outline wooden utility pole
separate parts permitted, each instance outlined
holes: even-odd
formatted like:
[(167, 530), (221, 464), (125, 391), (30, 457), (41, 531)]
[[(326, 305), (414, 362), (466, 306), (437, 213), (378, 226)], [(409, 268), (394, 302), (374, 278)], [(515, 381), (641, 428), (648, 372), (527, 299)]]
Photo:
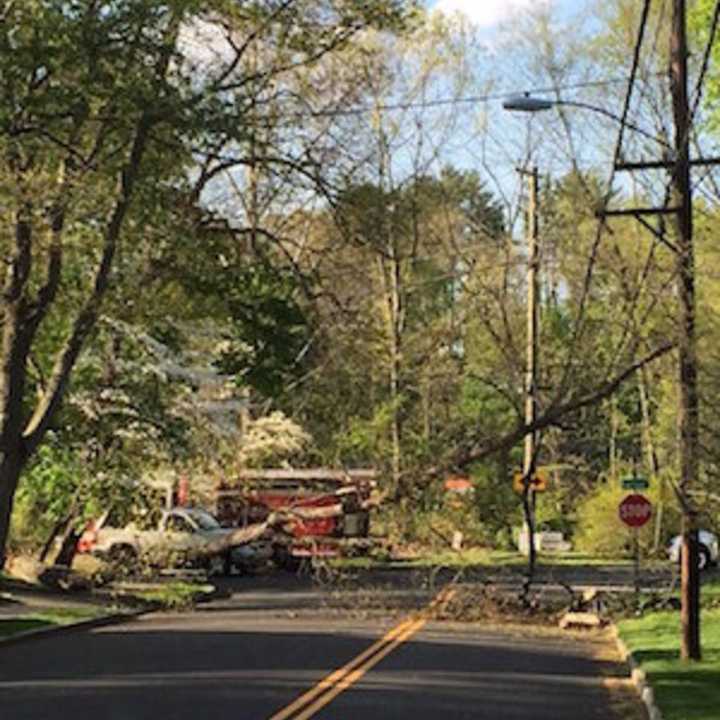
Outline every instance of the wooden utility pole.
[(626, 171), (663, 168), (671, 172), (672, 201), (670, 207), (625, 209), (603, 212), (605, 216), (634, 215), (640, 219), (646, 215), (672, 214), (676, 217), (677, 235), (676, 244), (672, 246), (676, 254), (678, 309), (678, 374), (679, 392), (677, 417), (679, 466), (678, 497), (682, 507), (681, 616), (681, 655), (684, 660), (699, 660), (701, 656), (700, 627), (700, 581), (698, 569), (698, 537), (696, 513), (691, 494), (697, 481), (699, 440), (698, 436), (699, 412), (695, 326), (695, 273), (693, 240), (691, 166), (720, 165), (720, 158), (689, 158), (689, 142), (692, 119), (689, 112), (687, 67), (686, 0), (674, 0), (670, 38), (670, 81), (675, 131), (673, 159), (616, 163), (616, 170)]
[(673, 199), (677, 210), (677, 292), (680, 305), (678, 342), (679, 364), (679, 389), (678, 424), (680, 472), (679, 483), (680, 492), (685, 500), (683, 509), (681, 587), (682, 658), (697, 660), (701, 657), (700, 632), (698, 554), (698, 535), (694, 509), (690, 506), (689, 493), (696, 483), (698, 466), (698, 413), (697, 364), (695, 330), (695, 281), (689, 147), (690, 123), (687, 82), (686, 0), (674, 0), (670, 45), (670, 76), (675, 132), (675, 165), (672, 172)]
[[(534, 166), (530, 172), (520, 171), (529, 178), (529, 196), (527, 233), (528, 239), (527, 296), (526, 370), (525, 375), (525, 425), (532, 428), (537, 418), (538, 339), (539, 316), (538, 307), (539, 234), (538, 229), (538, 169)], [(525, 435), (523, 473), (524, 484), (523, 503), (528, 534), (529, 579), (531, 582), (536, 562), (535, 539), (535, 491), (530, 483), (535, 471), (536, 457), (536, 431), (532, 430)]]

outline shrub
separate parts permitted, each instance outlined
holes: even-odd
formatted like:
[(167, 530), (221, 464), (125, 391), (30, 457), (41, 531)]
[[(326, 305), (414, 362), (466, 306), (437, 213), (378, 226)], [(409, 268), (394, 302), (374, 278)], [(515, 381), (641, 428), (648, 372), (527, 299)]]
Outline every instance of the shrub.
[[(632, 491), (623, 490), (618, 480), (602, 482), (592, 494), (582, 501), (577, 510), (577, 522), (575, 534), (575, 545), (578, 550), (594, 555), (610, 557), (617, 557), (630, 554), (632, 550), (634, 532), (621, 521), (618, 514), (618, 507), (623, 498)], [(660, 492), (660, 482), (653, 479), (649, 490), (643, 493), (653, 505), (654, 517), (638, 531), (638, 535), (641, 554), (649, 555), (653, 549)], [(665, 490), (665, 501), (663, 505), (663, 528), (660, 545), (662, 549), (668, 537), (678, 531), (679, 524), (677, 503), (671, 495), (671, 488)]]

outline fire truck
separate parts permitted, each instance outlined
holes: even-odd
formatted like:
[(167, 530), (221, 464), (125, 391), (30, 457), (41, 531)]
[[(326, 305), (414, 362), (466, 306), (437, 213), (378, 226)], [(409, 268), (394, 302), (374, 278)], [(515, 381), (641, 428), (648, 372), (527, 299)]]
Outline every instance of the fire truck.
[(288, 517), (273, 536), (274, 556), (277, 563), (289, 569), (295, 569), (303, 558), (332, 557), (365, 549), (372, 544), (369, 534), (370, 510), (374, 503), (374, 491), (376, 487), (376, 472), (372, 469), (339, 470), (324, 468), (308, 469), (282, 469), (244, 470), (237, 477), (222, 480), (217, 486), (215, 494), (215, 514), (224, 526), (241, 527), (264, 522), (271, 513), (280, 513)]

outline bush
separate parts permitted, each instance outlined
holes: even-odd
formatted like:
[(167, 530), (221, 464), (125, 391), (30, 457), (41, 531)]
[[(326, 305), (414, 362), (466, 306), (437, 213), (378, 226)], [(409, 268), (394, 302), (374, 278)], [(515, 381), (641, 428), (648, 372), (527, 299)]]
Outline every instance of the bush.
[(428, 509), (412, 509), (408, 502), (400, 511), (396, 508), (384, 508), (372, 520), (373, 533), (385, 535), (393, 544), (408, 545), (417, 545), (429, 550), (445, 550), (449, 548), (454, 532), (458, 531), (463, 534), (463, 545), (468, 546), (486, 546), (494, 544), (495, 533), (479, 519), (472, 500), (459, 498), (454, 502), (447, 502)]
[[(574, 541), (577, 549), (592, 555), (611, 557), (618, 557), (632, 553), (633, 531), (620, 520), (618, 513), (618, 507), (622, 499), (631, 492), (623, 489), (619, 480), (604, 482), (578, 506), (577, 521)], [(650, 489), (644, 494), (653, 505), (654, 517), (638, 531), (641, 554), (648, 556), (653, 548), (657, 514), (660, 494), (660, 481), (652, 480)], [(677, 532), (679, 525), (679, 511), (674, 497), (669, 497), (672, 491), (668, 488), (665, 493), (665, 499), (663, 513), (663, 528), (660, 545), (662, 550), (669, 536)]]

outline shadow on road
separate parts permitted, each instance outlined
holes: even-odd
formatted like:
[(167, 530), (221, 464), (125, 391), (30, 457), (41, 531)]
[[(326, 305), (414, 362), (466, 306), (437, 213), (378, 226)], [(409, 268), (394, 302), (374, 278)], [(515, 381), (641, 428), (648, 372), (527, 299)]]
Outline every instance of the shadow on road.
[[(110, 720), (141, 720), (239, 717), (245, 720), (266, 719), (329, 672), (357, 656), (379, 635), (376, 627), (347, 629), (340, 623), (327, 623), (312, 631), (288, 622), (270, 622), (265, 627), (239, 628), (236, 616), (170, 616), (119, 628), (56, 639), (49, 638), (16, 648), (0, 657), (0, 703), (5, 717), (15, 720), (50, 720), (100, 717)], [(609, 696), (601, 678), (625, 673), (618, 664), (589, 657), (580, 644), (452, 631), (438, 625), (395, 650), (355, 687), (340, 696), (318, 718), (435, 718), (441, 713), (447, 718), (519, 718), (557, 720), (600, 717), (607, 720)]]

